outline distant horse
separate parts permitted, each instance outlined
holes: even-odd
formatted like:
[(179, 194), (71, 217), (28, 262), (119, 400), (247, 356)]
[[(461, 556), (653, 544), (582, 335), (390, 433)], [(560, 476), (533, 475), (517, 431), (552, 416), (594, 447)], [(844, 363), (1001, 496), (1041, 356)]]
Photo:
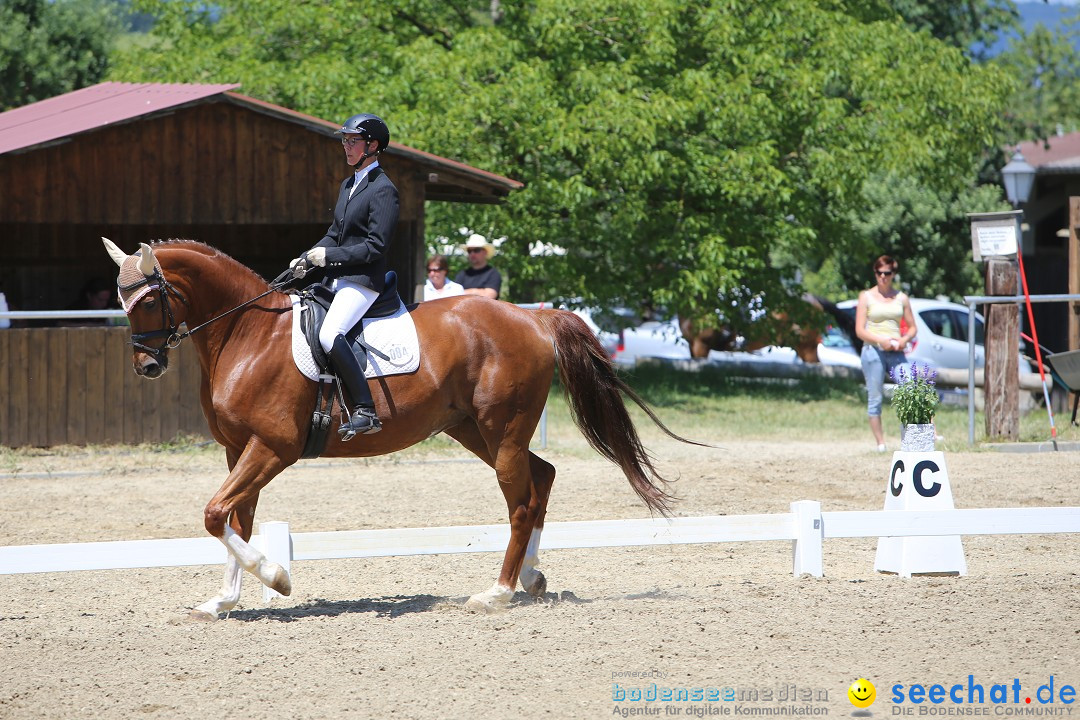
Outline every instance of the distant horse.
[[(692, 358), (706, 358), (711, 350), (726, 351), (751, 351), (778, 344), (786, 340), (774, 334), (769, 334), (762, 330), (764, 324), (749, 323), (745, 326), (737, 329), (728, 325), (717, 328), (700, 329), (690, 319), (679, 319), (680, 330), (690, 347)], [(814, 324), (804, 324), (790, 323), (790, 328), (785, 334), (788, 340), (792, 340), (796, 354), (804, 363), (819, 363), (817, 347), (821, 339), (820, 329)], [(840, 329), (857, 343), (857, 350), (861, 349), (861, 342), (854, 334), (854, 319), (837, 308), (836, 304), (823, 298), (806, 293), (801, 299), (818, 310), (829, 315)], [(776, 322), (787, 325), (786, 314), (778, 313), (775, 317)]]
[[(509, 512), (510, 539), (496, 584), (468, 600), (469, 609), (488, 611), (508, 606), (518, 580), (529, 594), (539, 597), (546, 591), (546, 579), (538, 568), (538, 549), (555, 468), (528, 450), (557, 366), (577, 426), (600, 454), (618, 465), (650, 511), (668, 514), (673, 500), (640, 440), (621, 395), (631, 398), (669, 437), (692, 443), (672, 433), (615, 372), (601, 345), (585, 323), (571, 312), (554, 310), (533, 311), (471, 295), (410, 307), (424, 355), (415, 373), (381, 377), (371, 385), (383, 431), (342, 442), (334, 431), (323, 455), (332, 456), (376, 456), (400, 450), (444, 431), (494, 469)], [(225, 447), (230, 474), (204, 510), (204, 528), (224, 543), (229, 553), (221, 593), (192, 610), (193, 617), (215, 619), (239, 601), (243, 569), (285, 596), (292, 592), (289, 574), (249, 544), (259, 492), (277, 475), (301, 458), (317, 387), (296, 368), (291, 353), (291, 302), (251, 270), (211, 247), (187, 240), (141, 245), (142, 252), (129, 256), (105, 239), (107, 251), (121, 267), (118, 279), (132, 330), (134, 370), (143, 377), (158, 378), (168, 366), (168, 350), (181, 342), (178, 326), (186, 322), (202, 368), (201, 404), (213, 437)]]
[[(689, 343), (692, 358), (706, 358), (711, 350), (724, 351), (751, 351), (778, 344), (776, 337), (763, 335), (746, 335), (730, 327), (697, 329), (696, 325), (688, 319), (680, 319), (680, 330)], [(817, 347), (820, 340), (820, 332), (813, 328), (804, 328), (793, 324), (792, 329), (796, 334), (795, 352), (803, 362), (815, 363), (819, 361)], [(749, 328), (748, 332), (753, 333), (754, 328)]]

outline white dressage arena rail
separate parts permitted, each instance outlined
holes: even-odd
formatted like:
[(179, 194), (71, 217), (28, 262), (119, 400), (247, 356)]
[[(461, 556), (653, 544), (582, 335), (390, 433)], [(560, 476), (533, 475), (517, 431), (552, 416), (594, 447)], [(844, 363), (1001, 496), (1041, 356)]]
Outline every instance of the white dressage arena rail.
[[(827, 538), (853, 538), (1056, 533), (1080, 533), (1080, 507), (1045, 507), (927, 511), (854, 511), (822, 512), (819, 501), (793, 501), (790, 513), (731, 516), (713, 516), (546, 523), (541, 541), (541, 550), (604, 547), (716, 543), (748, 541), (793, 541), (793, 575), (824, 576), (823, 540)], [(288, 569), (290, 561), (504, 551), (509, 539), (509, 525), (497, 525), (291, 533), (286, 522), (263, 522), (252, 541), (268, 558)], [(227, 550), (216, 538), (199, 538), (55, 544), (0, 547), (0, 575), (71, 571), (224, 564)], [(276, 593), (265, 588), (266, 599)]]

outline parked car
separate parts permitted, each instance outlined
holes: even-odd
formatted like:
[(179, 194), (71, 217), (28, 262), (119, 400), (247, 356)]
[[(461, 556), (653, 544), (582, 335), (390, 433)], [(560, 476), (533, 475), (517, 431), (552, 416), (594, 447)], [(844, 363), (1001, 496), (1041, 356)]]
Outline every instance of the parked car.
[[(916, 336), (905, 351), (908, 361), (924, 363), (939, 368), (967, 369), (969, 355), (967, 338), (969, 309), (966, 305), (933, 299), (909, 298), (918, 331)], [(985, 329), (982, 315), (975, 313), (975, 368), (982, 368), (985, 360)], [(857, 300), (839, 302), (836, 306), (854, 318), (856, 310)], [(1026, 370), (1031, 366), (1022, 358), (1020, 368)]]
[[(620, 331), (616, 353), (613, 358), (617, 364), (632, 365), (640, 358), (653, 358), (687, 360), (692, 359), (689, 344), (682, 334), (677, 319), (658, 321), (647, 321), (635, 327), (626, 328)], [(727, 362), (764, 362), (792, 364), (801, 362), (793, 348), (779, 346), (769, 346), (749, 351), (709, 351), (708, 361), (720, 363)], [(848, 343), (848, 352), (858, 366), (859, 361)], [(819, 347), (819, 354), (830, 352)], [(845, 364), (838, 361), (833, 364)]]
[(682, 335), (677, 319), (659, 321), (655, 320), (645, 322), (633, 327), (627, 327), (619, 332), (619, 339), (613, 358), (617, 364), (634, 365), (639, 357), (649, 357), (667, 359), (691, 359), (689, 343)]
[[(602, 311), (594, 308), (574, 310), (594, 331), (614, 361), (622, 365), (634, 365), (639, 358), (690, 359), (689, 343), (682, 336), (677, 319), (646, 321), (635, 325), (635, 313), (622, 308)], [(918, 330), (916, 337), (906, 350), (907, 359), (940, 368), (966, 369), (968, 365), (967, 325), (968, 309), (966, 305), (933, 299), (911, 298), (911, 306)], [(850, 339), (839, 327), (831, 326), (826, 329), (818, 346), (819, 361), (826, 365), (839, 365), (857, 368), (862, 365)], [(718, 362), (731, 361), (800, 362), (792, 348), (779, 346), (771, 346), (750, 352), (710, 352), (709, 359)], [(983, 367), (985, 357), (984, 344), (985, 329), (982, 315), (975, 313), (975, 359), (977, 368)], [(836, 307), (854, 319), (857, 300), (838, 302)], [(1020, 368), (1029, 369), (1030, 365), (1022, 360)]]
[[(661, 321), (648, 321), (634, 327), (625, 328), (619, 332), (615, 352), (612, 356), (616, 363), (624, 365), (634, 365), (639, 358), (690, 359), (691, 355), (688, 341), (682, 335), (676, 319)], [(802, 363), (793, 348), (773, 345), (750, 351), (710, 351), (707, 359), (713, 362), (749, 362)], [(846, 335), (837, 328), (828, 328), (817, 348), (820, 361), (824, 364), (860, 367), (860, 360)]]
[(861, 360), (848, 336), (840, 328), (833, 326), (828, 326), (817, 348), (819, 361), (822, 365), (828, 365), (861, 368)]

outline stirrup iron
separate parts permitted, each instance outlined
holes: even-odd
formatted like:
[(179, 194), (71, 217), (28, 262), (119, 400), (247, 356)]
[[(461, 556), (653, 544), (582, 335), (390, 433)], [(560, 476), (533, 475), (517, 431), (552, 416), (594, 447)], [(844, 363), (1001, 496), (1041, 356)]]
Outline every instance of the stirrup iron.
[(368, 435), (378, 433), (382, 427), (374, 408), (358, 406), (349, 417), (347, 422), (342, 422), (339, 431), (343, 441), (351, 440), (357, 434)]

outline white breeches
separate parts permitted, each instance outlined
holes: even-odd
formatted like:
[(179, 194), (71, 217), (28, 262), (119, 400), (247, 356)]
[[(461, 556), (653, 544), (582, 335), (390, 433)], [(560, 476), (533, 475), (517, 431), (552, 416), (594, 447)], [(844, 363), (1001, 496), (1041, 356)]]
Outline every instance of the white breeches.
[(329, 352), (337, 335), (348, 333), (377, 299), (379, 295), (377, 291), (350, 281), (336, 279), (333, 285), (335, 297), (327, 313), (319, 334), (320, 343), (325, 352)]

